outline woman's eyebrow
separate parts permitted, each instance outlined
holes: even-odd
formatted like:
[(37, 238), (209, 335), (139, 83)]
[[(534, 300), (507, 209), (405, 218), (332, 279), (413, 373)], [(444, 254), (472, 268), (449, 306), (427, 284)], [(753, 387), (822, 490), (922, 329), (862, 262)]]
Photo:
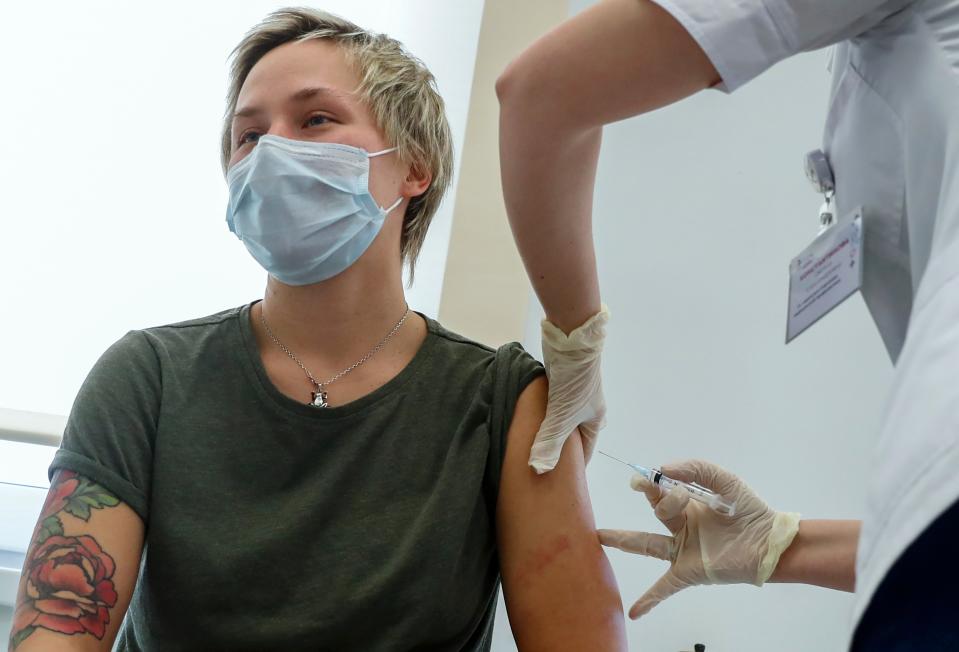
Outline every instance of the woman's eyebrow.
[[(287, 102), (292, 103), (297, 103), (320, 96), (336, 100), (342, 103), (346, 98), (344, 93), (333, 88), (320, 86), (302, 88), (291, 95), (287, 98)], [(249, 106), (234, 111), (233, 115), (233, 119), (251, 116), (264, 112), (262, 108), (254, 106)]]

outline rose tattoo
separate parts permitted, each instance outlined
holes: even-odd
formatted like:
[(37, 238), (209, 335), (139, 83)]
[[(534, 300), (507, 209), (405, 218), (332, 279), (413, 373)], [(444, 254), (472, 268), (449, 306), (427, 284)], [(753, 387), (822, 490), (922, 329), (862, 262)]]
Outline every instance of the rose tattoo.
[(117, 596), (112, 579), (116, 564), (92, 536), (64, 536), (60, 512), (66, 512), (87, 522), (92, 510), (119, 505), (119, 500), (100, 485), (67, 471), (59, 474), (56, 485), (51, 488), (41, 514), (24, 570), (26, 581), (25, 595), (21, 595), (14, 617), (10, 643), (13, 650), (39, 627), (63, 634), (90, 633), (100, 640), (104, 636), (109, 619), (109, 608), (115, 605)]

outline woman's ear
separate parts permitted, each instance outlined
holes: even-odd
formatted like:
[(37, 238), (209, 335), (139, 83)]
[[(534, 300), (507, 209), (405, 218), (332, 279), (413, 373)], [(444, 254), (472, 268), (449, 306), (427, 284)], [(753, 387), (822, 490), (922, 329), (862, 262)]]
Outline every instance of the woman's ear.
[(430, 185), (432, 180), (432, 175), (423, 164), (415, 162), (410, 165), (409, 171), (402, 185), (402, 196), (410, 198), (417, 197), (426, 192)]

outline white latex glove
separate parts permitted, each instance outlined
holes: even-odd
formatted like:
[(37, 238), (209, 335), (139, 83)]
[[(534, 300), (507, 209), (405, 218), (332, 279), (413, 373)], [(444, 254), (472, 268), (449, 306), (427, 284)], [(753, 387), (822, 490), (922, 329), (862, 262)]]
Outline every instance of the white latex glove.
[(772, 510), (737, 476), (711, 463), (694, 460), (666, 466), (661, 469), (666, 476), (689, 483), (695, 482), (718, 493), (736, 505), (734, 516), (722, 515), (690, 498), (689, 492), (680, 487), (662, 495), (659, 487), (637, 473), (631, 480), (632, 489), (644, 492), (657, 517), (672, 532), (672, 536), (619, 530), (598, 530), (603, 545), (668, 561), (671, 568), (630, 608), (629, 617), (635, 619), (645, 614), (662, 601), (685, 588), (697, 585), (747, 583), (762, 586), (771, 576), (784, 550), (789, 547), (798, 531), (800, 515), (796, 513), (782, 513)]
[(566, 440), (578, 425), (582, 437), (586, 463), (590, 459), (599, 432), (605, 425), (606, 406), (602, 391), (601, 372), (601, 355), (605, 337), (605, 326), (609, 318), (608, 310), (604, 304), (601, 311), (567, 335), (548, 320), (542, 320), (542, 348), (545, 367), (549, 382), (548, 400), (546, 414), (532, 446), (529, 464), (539, 475), (555, 468)]

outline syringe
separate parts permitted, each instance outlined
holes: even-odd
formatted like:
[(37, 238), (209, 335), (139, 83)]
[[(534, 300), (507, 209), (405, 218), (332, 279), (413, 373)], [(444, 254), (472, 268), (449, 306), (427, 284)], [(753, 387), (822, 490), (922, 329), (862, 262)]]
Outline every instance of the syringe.
[(735, 502), (729, 502), (725, 500), (718, 494), (696, 483), (688, 483), (676, 480), (664, 475), (659, 469), (651, 469), (624, 461), (602, 451), (597, 451), (603, 455), (613, 460), (624, 464), (643, 476), (652, 483), (660, 486), (663, 493), (667, 493), (675, 487), (682, 486), (689, 492), (691, 498), (707, 506), (721, 514), (731, 516), (735, 515)]

